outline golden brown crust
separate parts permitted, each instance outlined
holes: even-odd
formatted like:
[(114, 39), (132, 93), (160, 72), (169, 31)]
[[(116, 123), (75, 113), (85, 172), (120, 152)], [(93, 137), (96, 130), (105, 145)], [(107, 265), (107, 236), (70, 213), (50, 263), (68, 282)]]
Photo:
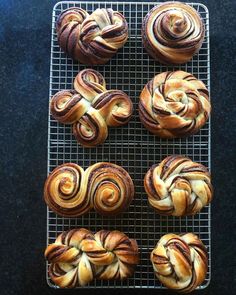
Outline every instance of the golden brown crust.
[(158, 165), (153, 165), (150, 170), (145, 174), (144, 183), (145, 190), (148, 196), (148, 200), (150, 204), (159, 214), (165, 215), (182, 216), (197, 214), (202, 208), (210, 203), (212, 199), (213, 191), (210, 174), (205, 166), (201, 164), (192, 161), (186, 157), (173, 155), (166, 158)]
[(73, 132), (78, 142), (84, 146), (89, 147), (93, 147), (103, 143), (106, 139), (108, 135), (108, 126), (121, 126), (128, 123), (133, 111), (133, 106), (129, 97), (123, 92), (119, 90), (107, 90), (105, 81), (102, 75), (98, 72), (92, 69), (86, 69), (79, 72), (74, 81), (75, 90), (63, 90), (56, 93), (52, 98), (50, 104), (50, 108), (52, 116), (61, 123), (69, 124), (73, 124)]
[(94, 234), (86, 229), (80, 228), (82, 229), (75, 229), (65, 232), (58, 236), (55, 242), (47, 247), (45, 251), (45, 257), (51, 264), (49, 270), (49, 276), (55, 284), (62, 288), (73, 288), (77, 286), (83, 286), (95, 279), (112, 280), (125, 279), (133, 275), (135, 266), (138, 264), (139, 260), (138, 246), (136, 240), (130, 239), (123, 232), (115, 231), (102, 230)]
[(202, 45), (204, 39), (205, 33), (204, 25), (200, 16), (196, 10), (187, 4), (179, 2), (167, 2), (152, 8), (143, 20), (142, 31), (142, 36), (143, 44), (149, 55), (163, 63), (168, 64), (178, 64), (185, 63), (190, 60), (195, 53), (198, 52)]
[(188, 233), (183, 235), (169, 234), (164, 235), (159, 241), (151, 254), (151, 261), (153, 265), (154, 271), (157, 277), (166, 287), (182, 293), (188, 293), (192, 291), (202, 283), (205, 279), (208, 267), (208, 261), (206, 248), (200, 239), (194, 233)]
[(209, 117), (211, 106), (209, 99), (209, 93), (206, 87), (202, 81), (196, 79), (192, 74), (182, 71), (176, 71), (172, 72), (164, 72), (157, 75), (146, 84), (140, 95), (139, 108), (139, 113), (140, 119), (143, 124), (150, 132), (163, 138), (171, 138), (187, 136), (194, 134), (205, 124)]
[(128, 25), (123, 15), (120, 13), (109, 8), (107, 9), (96, 9), (90, 16), (85, 10), (75, 7), (67, 9), (60, 14), (57, 21), (57, 28), (58, 42), (60, 46), (66, 54), (75, 60), (79, 60), (81, 63), (89, 65), (104, 64), (125, 44), (128, 38)]
[(127, 209), (134, 197), (134, 187), (133, 182), (128, 172), (121, 167), (112, 163), (101, 162), (91, 166), (84, 171), (79, 165), (71, 163), (67, 163), (57, 167), (48, 177), (45, 183), (44, 190), (44, 199), (50, 209), (60, 215), (69, 217), (80, 216), (87, 212), (92, 208), (102, 215), (114, 216), (123, 212)]

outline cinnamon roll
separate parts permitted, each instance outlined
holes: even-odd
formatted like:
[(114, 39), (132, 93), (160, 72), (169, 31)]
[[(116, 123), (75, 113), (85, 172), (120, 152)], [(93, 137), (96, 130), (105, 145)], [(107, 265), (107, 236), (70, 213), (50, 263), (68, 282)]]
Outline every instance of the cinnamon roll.
[(73, 59), (79, 61), (84, 64), (94, 65), (101, 64), (105, 64), (117, 51), (120, 48), (125, 44), (128, 38), (128, 26), (124, 17), (121, 13), (114, 11), (110, 8), (106, 9), (105, 8), (99, 9), (99, 8), (89, 15), (86, 11), (81, 8), (73, 7), (65, 10), (58, 16), (56, 27), (59, 45), (66, 54)]
[(192, 161), (188, 158), (183, 156), (173, 156), (166, 157), (160, 164), (154, 164), (146, 174), (144, 180), (144, 184), (145, 190), (148, 196), (148, 200), (150, 204), (159, 214), (166, 215), (180, 216), (193, 215), (199, 212), (202, 208), (210, 203), (212, 199), (213, 191), (210, 174), (205, 166), (201, 164)]
[(206, 248), (200, 239), (193, 233), (180, 234), (182, 235), (171, 234), (167, 234), (161, 237), (161, 238), (154, 249), (151, 254), (151, 261), (156, 275), (159, 280), (166, 287), (182, 293), (187, 293), (191, 292), (204, 282), (208, 267), (208, 260)]
[(48, 177), (45, 183), (44, 190), (44, 197), (45, 201), (51, 210), (62, 216), (73, 217), (82, 215), (87, 212), (93, 207), (100, 215), (111, 216), (119, 214), (123, 212), (127, 209), (134, 197), (134, 187), (132, 179), (126, 170), (119, 166), (111, 163), (101, 162), (91, 166), (84, 171), (79, 165), (71, 163), (67, 163), (57, 167)]
[(139, 113), (140, 119), (143, 124), (150, 132), (163, 138), (173, 138), (187, 136), (194, 134), (205, 124), (209, 117), (211, 106), (209, 98), (209, 93), (204, 83), (189, 73), (182, 71), (176, 71), (172, 72), (164, 72), (157, 75), (146, 84), (140, 95), (139, 108)]
[(178, 64), (185, 63), (190, 60), (195, 53), (198, 52), (202, 45), (205, 34), (205, 30), (203, 22), (197, 11), (189, 5), (179, 2), (167, 2), (160, 5), (153, 7), (143, 20), (142, 31), (142, 38), (144, 46), (149, 55), (163, 63), (168, 64)]
[(138, 246), (136, 240), (130, 239), (124, 233), (117, 231), (102, 230), (94, 234), (86, 229), (81, 228), (70, 230), (59, 235), (54, 243), (49, 245), (45, 251), (45, 257), (51, 264), (49, 268), (49, 275), (52, 281), (58, 286), (62, 288), (74, 288), (78, 286), (83, 286), (95, 279), (112, 280), (121, 280), (132, 276), (136, 265), (139, 261)]
[(69, 124), (73, 124), (73, 132), (78, 142), (85, 147), (94, 147), (104, 142), (108, 135), (108, 126), (121, 126), (127, 124), (133, 112), (133, 106), (129, 97), (123, 92), (119, 90), (107, 90), (105, 81), (102, 75), (98, 72), (92, 69), (86, 69), (79, 72), (74, 81), (74, 86), (75, 90), (63, 90), (56, 93), (52, 98), (50, 104), (50, 108), (52, 116), (61, 123)]

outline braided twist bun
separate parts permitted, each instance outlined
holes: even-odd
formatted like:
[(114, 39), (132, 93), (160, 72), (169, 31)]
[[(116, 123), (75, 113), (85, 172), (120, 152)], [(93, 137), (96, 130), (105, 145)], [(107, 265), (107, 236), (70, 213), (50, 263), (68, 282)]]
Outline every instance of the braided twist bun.
[(57, 167), (48, 177), (45, 183), (44, 190), (44, 197), (45, 201), (51, 210), (62, 216), (73, 217), (82, 215), (93, 208), (101, 215), (111, 216), (119, 214), (123, 212), (127, 209), (134, 197), (134, 187), (132, 179), (126, 170), (119, 166), (111, 163), (101, 162), (91, 166), (85, 171), (79, 166), (77, 164), (67, 163)]
[(159, 214), (166, 215), (180, 216), (193, 215), (199, 212), (202, 208), (210, 203), (212, 199), (212, 189), (210, 173), (208, 171), (206, 167), (201, 164), (193, 162), (188, 158), (181, 156), (169, 156), (162, 161), (159, 165), (153, 165), (144, 177), (144, 184), (145, 190), (148, 196), (148, 200), (150, 204)]
[(153, 265), (154, 271), (158, 279), (168, 288), (184, 293), (188, 293), (192, 291), (202, 283), (205, 279), (208, 267), (208, 261), (206, 248), (200, 239), (194, 233), (188, 233), (183, 235), (169, 234), (164, 235), (159, 241), (151, 254), (151, 261)]
[(49, 245), (45, 251), (45, 257), (51, 264), (49, 268), (49, 276), (55, 284), (62, 288), (73, 288), (77, 286), (84, 286), (96, 278), (97, 279), (110, 280), (125, 279), (133, 275), (135, 266), (139, 261), (139, 257), (138, 248), (136, 240), (130, 239), (123, 233), (118, 231), (112, 231), (102, 230), (94, 234), (86, 229), (80, 228), (82, 229), (74, 229), (63, 233), (59, 235), (54, 243)]
[(143, 44), (149, 55), (163, 63), (168, 64), (178, 64), (185, 63), (190, 60), (195, 53), (198, 52), (202, 45), (203, 39), (204, 41), (205, 31), (204, 26), (201, 18), (197, 11), (189, 5), (179, 2), (168, 2), (157, 6), (150, 10), (144, 19), (142, 27), (142, 36)]
[(74, 7), (65, 10), (59, 15), (56, 26), (57, 30), (58, 42), (63, 51), (69, 56), (75, 60), (79, 60), (81, 63), (93, 65), (101, 64), (105, 64), (117, 51), (120, 48), (125, 44), (128, 38), (128, 26), (126, 20), (122, 14), (111, 9), (96, 9), (90, 16), (84, 9)]
[(155, 77), (146, 84), (140, 95), (139, 110), (140, 119), (143, 124), (150, 132), (163, 138), (171, 138), (187, 136), (194, 134), (205, 124), (209, 116), (211, 109), (209, 98), (209, 93), (205, 85), (202, 81), (198, 80), (192, 75), (183, 71), (176, 71), (172, 72), (164, 72), (155, 76)]
[(133, 106), (129, 97), (123, 92), (119, 90), (107, 90), (105, 81), (102, 75), (98, 72), (92, 69), (86, 69), (79, 72), (74, 81), (74, 86), (75, 90), (63, 90), (56, 93), (51, 99), (50, 106), (52, 116), (61, 123), (69, 124), (73, 124), (73, 132), (78, 142), (86, 147), (93, 147), (103, 143), (106, 139), (108, 135), (108, 126), (121, 126), (127, 124), (133, 112)]

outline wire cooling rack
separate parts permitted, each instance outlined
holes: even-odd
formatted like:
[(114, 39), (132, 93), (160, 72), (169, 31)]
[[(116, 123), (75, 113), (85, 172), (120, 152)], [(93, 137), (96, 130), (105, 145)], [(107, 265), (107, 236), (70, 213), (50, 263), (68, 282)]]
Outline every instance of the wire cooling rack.
[[(63, 218), (48, 210), (47, 215), (47, 243), (53, 243), (55, 239), (62, 231), (77, 227), (85, 227), (95, 232), (101, 229), (117, 229), (126, 233), (129, 237), (137, 240), (141, 254), (141, 260), (133, 277), (125, 281), (94, 281), (86, 288), (164, 288), (155, 277), (149, 257), (152, 250), (162, 235), (169, 233), (193, 232), (198, 234), (208, 249), (209, 259), (209, 266), (206, 279), (199, 288), (203, 289), (209, 284), (211, 271), (210, 218), (210, 206), (205, 207), (200, 213), (192, 217), (184, 217), (184, 218), (160, 216), (149, 206), (143, 185), (143, 178), (150, 166), (161, 161), (164, 157), (174, 154), (187, 155), (195, 161), (202, 163), (210, 169), (210, 121), (203, 127), (198, 134), (187, 138), (177, 139), (161, 139), (151, 134), (141, 125), (137, 111), (140, 92), (144, 86), (154, 75), (163, 71), (181, 69), (191, 73), (204, 82), (209, 90), (210, 86), (209, 39), (209, 21), (208, 10), (204, 5), (196, 3), (190, 3), (200, 14), (205, 24), (206, 30), (206, 36), (199, 54), (194, 56), (192, 60), (186, 64), (175, 67), (161, 65), (149, 57), (143, 48), (141, 38), (141, 26), (143, 18), (152, 7), (159, 3), (144, 2), (140, 3), (130, 2), (70, 2), (64, 1), (56, 4), (53, 9), (52, 20), (52, 28), (50, 82), (50, 99), (58, 90), (73, 88), (73, 80), (77, 73), (85, 67), (73, 61), (64, 54), (58, 46), (55, 26), (55, 22), (60, 12), (67, 8), (75, 6), (81, 7), (90, 13), (97, 8), (110, 7), (121, 12), (125, 16), (129, 26), (129, 38), (127, 43), (106, 65), (93, 67), (103, 74), (107, 83), (108, 89), (120, 89), (127, 93), (131, 98), (134, 104), (135, 112), (128, 125), (120, 128), (110, 128), (109, 135), (105, 143), (95, 148), (83, 148), (76, 141), (72, 133), (71, 126), (60, 124), (49, 115), (48, 136), (48, 174), (57, 166), (66, 162), (74, 162), (85, 168), (92, 164), (102, 161), (112, 162), (122, 166), (128, 171), (134, 181), (136, 193), (135, 198), (128, 210), (121, 216), (114, 218), (105, 218), (92, 211), (82, 217), (74, 218)], [(46, 272), (48, 284), (52, 287), (56, 287)]]

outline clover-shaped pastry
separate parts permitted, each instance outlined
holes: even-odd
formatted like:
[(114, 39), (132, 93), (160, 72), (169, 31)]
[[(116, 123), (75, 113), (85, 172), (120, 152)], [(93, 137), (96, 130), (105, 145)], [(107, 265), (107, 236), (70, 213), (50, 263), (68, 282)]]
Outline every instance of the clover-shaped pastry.
[(72, 58), (79, 61), (84, 64), (94, 65), (99, 64), (105, 64), (117, 51), (120, 48), (124, 45), (128, 37), (128, 26), (124, 16), (120, 13), (109, 8), (96, 9), (91, 15), (81, 8), (73, 7), (63, 11), (59, 16), (56, 25), (57, 30), (58, 42), (61, 48)]
[(98, 72), (92, 69), (86, 69), (79, 72), (74, 81), (74, 86), (75, 90), (63, 90), (56, 93), (52, 98), (50, 104), (50, 108), (52, 116), (61, 123), (69, 124), (73, 124), (73, 132), (78, 142), (85, 147), (94, 147), (104, 142), (108, 135), (108, 126), (121, 126), (126, 124), (129, 120), (133, 111), (133, 106), (131, 101), (127, 94), (119, 90), (107, 90), (105, 81), (102, 75)]

